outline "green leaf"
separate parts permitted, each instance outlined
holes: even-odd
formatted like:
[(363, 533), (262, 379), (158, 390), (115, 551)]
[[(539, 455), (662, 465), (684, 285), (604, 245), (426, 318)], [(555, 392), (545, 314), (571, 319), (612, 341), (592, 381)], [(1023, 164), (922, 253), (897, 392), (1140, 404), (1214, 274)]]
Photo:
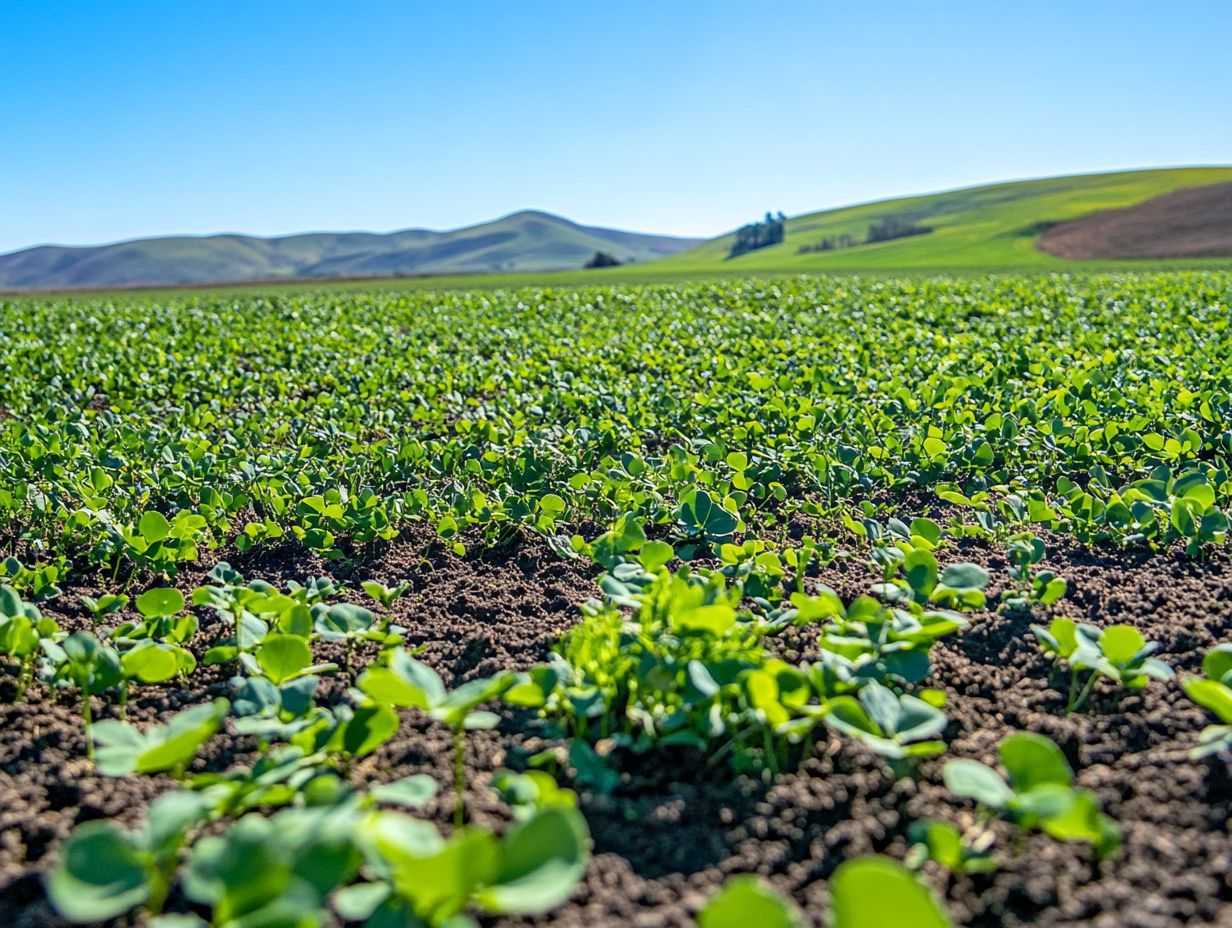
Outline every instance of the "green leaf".
[(180, 662), (175, 649), (146, 640), (141, 642), (121, 656), (121, 666), (126, 677), (135, 678), (144, 683), (152, 684), (164, 682), (173, 678), (179, 672)]
[(443, 702), (446, 697), (445, 687), (440, 677), (433, 669), (411, 657), (403, 648), (391, 653), (388, 666), (372, 666), (361, 675), (358, 681), (359, 688), (377, 702), (386, 705), (427, 710)]
[(643, 568), (652, 573), (669, 562), (675, 555), (674, 548), (668, 543), (661, 541), (650, 541), (642, 546), (638, 559)]
[(276, 686), (294, 677), (312, 663), (312, 652), (307, 640), (298, 636), (283, 634), (271, 634), (264, 638), (256, 655), (257, 661), (263, 672)]
[(476, 894), (476, 902), (489, 911), (499, 913), (540, 914), (549, 910), (569, 897), (585, 869), (589, 855), (588, 849), (589, 839), (585, 821), (575, 809), (552, 807), (543, 809), (509, 831), (501, 842), (501, 860), (499, 869), (491, 883)]
[(968, 759), (953, 759), (946, 763), (943, 770), (943, 778), (947, 787), (954, 795), (973, 799), (983, 805), (993, 809), (1004, 809), (1013, 797), (1013, 792), (1002, 777), (993, 769), (979, 762)]
[(889, 928), (895, 926), (914, 928), (952, 928), (952, 924), (932, 896), (913, 874), (896, 861), (882, 857), (865, 857), (849, 861), (839, 866), (830, 881), (832, 928)]
[(1115, 665), (1122, 666), (1134, 659), (1146, 644), (1144, 636), (1130, 625), (1112, 625), (1104, 630), (1099, 640), (1099, 646), (1104, 655)]
[(184, 609), (185, 601), (183, 594), (174, 588), (154, 588), (143, 593), (136, 599), (136, 607), (141, 614), (148, 618), (154, 618), (167, 617), (175, 615)]
[(929, 551), (922, 549), (916, 549), (907, 553), (903, 561), (903, 567), (904, 575), (912, 589), (918, 594), (926, 596), (935, 588), (938, 578), (938, 565), (935, 556)]
[(165, 540), (170, 533), (171, 527), (167, 519), (159, 512), (152, 510), (144, 512), (138, 523), (138, 530), (147, 543), (153, 544)]
[(1210, 680), (1221, 681), (1232, 686), (1232, 643), (1218, 645), (1210, 650), (1203, 661), (1203, 671)]
[(924, 517), (914, 518), (910, 525), (910, 530), (913, 536), (918, 536), (934, 546), (940, 545), (943, 535), (941, 527), (934, 520)]
[(354, 716), (346, 724), (343, 735), (343, 746), (346, 752), (357, 758), (364, 757), (376, 750), (397, 731), (399, 724), (399, 717), (391, 708), (381, 705), (359, 707), (355, 711)]
[(1008, 772), (1010, 784), (1016, 792), (1025, 792), (1045, 784), (1071, 785), (1073, 778), (1072, 771), (1060, 748), (1052, 741), (1044, 736), (1032, 733), (1019, 733), (1002, 740), (999, 750), (1002, 761)]
[(1218, 681), (1193, 677), (1187, 677), (1182, 680), (1182, 687), (1192, 701), (1213, 713), (1225, 724), (1232, 725), (1232, 688)]
[(736, 623), (736, 612), (730, 605), (719, 603), (710, 605), (698, 606), (672, 615), (670, 619), (672, 627), (681, 631), (703, 632), (717, 637), (722, 635)]
[(558, 515), (566, 510), (566, 502), (557, 494), (550, 493), (543, 496), (539, 501), (539, 508), (543, 511), (554, 515)]
[(196, 706), (178, 713), (165, 725), (157, 727), (147, 734), (146, 739), (152, 746), (136, 758), (135, 771), (141, 773), (151, 773), (174, 769), (191, 760), (200, 746), (220, 728), (230, 709), (230, 702), (224, 698), (217, 698), (212, 703)]
[(369, 794), (380, 802), (411, 808), (421, 808), (437, 793), (437, 783), (427, 774), (415, 774), (387, 784), (379, 784), (369, 789)]
[(62, 849), (59, 862), (50, 875), (47, 885), (48, 895), (56, 911), (62, 916), (76, 922), (101, 922), (120, 916), (144, 902), (149, 896), (151, 888), (146, 857), (139, 849), (132, 838), (110, 822), (92, 821), (76, 827)]
[(983, 590), (989, 582), (989, 575), (981, 566), (971, 563), (958, 563), (947, 566), (942, 572), (940, 578), (940, 584), (958, 590)]
[(698, 915), (698, 928), (806, 928), (806, 924), (794, 905), (757, 877), (746, 875), (735, 877), (727, 881), (719, 893), (712, 897)]

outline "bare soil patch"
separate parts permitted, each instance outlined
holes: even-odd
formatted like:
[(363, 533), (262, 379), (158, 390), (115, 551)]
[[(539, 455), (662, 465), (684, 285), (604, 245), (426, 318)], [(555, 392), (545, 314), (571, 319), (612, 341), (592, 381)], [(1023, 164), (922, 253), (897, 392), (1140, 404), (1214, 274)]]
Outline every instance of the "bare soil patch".
[(1037, 239), (1037, 247), (1050, 254), (1064, 259), (1219, 257), (1232, 255), (1232, 182), (1177, 190), (1129, 207), (1096, 212), (1049, 228)]

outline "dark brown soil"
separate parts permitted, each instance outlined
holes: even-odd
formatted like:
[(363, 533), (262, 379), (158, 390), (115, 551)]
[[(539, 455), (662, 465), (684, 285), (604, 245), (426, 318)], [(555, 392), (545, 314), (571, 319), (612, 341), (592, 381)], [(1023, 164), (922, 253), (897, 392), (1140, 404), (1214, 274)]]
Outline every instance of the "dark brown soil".
[(1096, 212), (1048, 228), (1036, 241), (1040, 249), (1057, 257), (1069, 259), (1216, 257), (1232, 255), (1232, 182), (1183, 189), (1164, 194), (1129, 207)]
[[(1055, 739), (1125, 833), (1125, 845), (1115, 858), (1099, 864), (1086, 846), (1035, 835), (1017, 839), (1005, 825), (993, 824), (1000, 867), (994, 875), (949, 877), (928, 865), (927, 878), (945, 899), (956, 924), (982, 928), (1025, 926), (1120, 928), (1232, 925), (1232, 778), (1226, 761), (1188, 759), (1198, 731), (1211, 720), (1173, 684), (1155, 683), (1139, 694), (1099, 688), (1090, 711), (1066, 717), (1064, 682), (1037, 648), (1026, 626), (1052, 615), (1133, 624), (1162, 646), (1160, 655), (1179, 671), (1195, 671), (1209, 646), (1232, 637), (1232, 562), (1224, 549), (1199, 564), (1180, 554), (1090, 550), (1065, 539), (1049, 538), (1049, 565), (1070, 579), (1069, 595), (1035, 616), (979, 613), (963, 636), (937, 646), (932, 683), (949, 692), (948, 755), (994, 760), (997, 741), (1015, 730), (1039, 731)], [(826, 878), (843, 859), (875, 851), (902, 857), (910, 823), (926, 817), (974, 826), (973, 807), (950, 797), (941, 782), (941, 759), (923, 763), (916, 778), (896, 780), (880, 761), (855, 743), (824, 736), (799, 770), (770, 782), (705, 772), (687, 756), (644, 759), (612, 796), (582, 796), (595, 847), (593, 862), (572, 900), (541, 919), (486, 919), (490, 926), (684, 926), (729, 874), (757, 872), (796, 898), (818, 925), (826, 920)], [(423, 537), (409, 536), (386, 549), (345, 564), (318, 562), (290, 549), (230, 560), (248, 576), (283, 581), (331, 572), (340, 579), (413, 580), (413, 593), (396, 604), (397, 620), (450, 682), (542, 660), (558, 634), (577, 620), (577, 605), (595, 592), (592, 572), (581, 563), (561, 560), (536, 538), (463, 559), (442, 552)], [(166, 777), (100, 778), (90, 772), (73, 702), (39, 690), (25, 706), (0, 705), (0, 926), (58, 925), (42, 898), (41, 877), (54, 858), (56, 844), (77, 822), (105, 816), (136, 823), (151, 798), (173, 785)], [(410, 712), (399, 735), (352, 772), (358, 782), (384, 781), (417, 772), (430, 772), (442, 786), (427, 814), (446, 827), (452, 804), (448, 732)], [(497, 825), (508, 815), (487, 785), (491, 772), (542, 743), (510, 712), (499, 730), (475, 734), (467, 745), (470, 816)], [(190, 692), (146, 688), (133, 700), (132, 717), (151, 719), (225, 689), (224, 674), (198, 674)], [(850, 598), (876, 579), (861, 558), (824, 567), (818, 579)], [(976, 560), (1004, 579), (1005, 561), (994, 547), (972, 543), (944, 550), (941, 561)], [(197, 765), (218, 770), (245, 758), (243, 740), (216, 738)], [(808, 653), (813, 646), (807, 636), (781, 642), (786, 657)]]

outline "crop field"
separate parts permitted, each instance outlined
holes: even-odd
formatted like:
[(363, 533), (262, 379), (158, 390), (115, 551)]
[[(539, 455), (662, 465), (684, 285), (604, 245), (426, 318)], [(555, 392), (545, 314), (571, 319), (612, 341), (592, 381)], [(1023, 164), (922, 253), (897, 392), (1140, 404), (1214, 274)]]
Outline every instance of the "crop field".
[(78, 923), (161, 928), (464, 928), (468, 926), (830, 928), (1156, 928), (1232, 924), (1232, 570), (1227, 539), (1232, 477), (1232, 272), (1028, 276), (813, 278), (444, 292), (384, 288), (0, 300), (0, 925), (24, 928)]

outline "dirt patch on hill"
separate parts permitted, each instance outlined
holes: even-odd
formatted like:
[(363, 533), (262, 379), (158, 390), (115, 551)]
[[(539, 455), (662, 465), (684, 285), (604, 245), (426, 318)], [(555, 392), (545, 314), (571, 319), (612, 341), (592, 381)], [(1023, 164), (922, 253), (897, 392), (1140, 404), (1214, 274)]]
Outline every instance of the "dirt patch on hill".
[(1096, 212), (1049, 228), (1036, 241), (1040, 249), (1056, 257), (1072, 259), (1213, 257), (1232, 256), (1232, 182), (1177, 190), (1129, 207)]

